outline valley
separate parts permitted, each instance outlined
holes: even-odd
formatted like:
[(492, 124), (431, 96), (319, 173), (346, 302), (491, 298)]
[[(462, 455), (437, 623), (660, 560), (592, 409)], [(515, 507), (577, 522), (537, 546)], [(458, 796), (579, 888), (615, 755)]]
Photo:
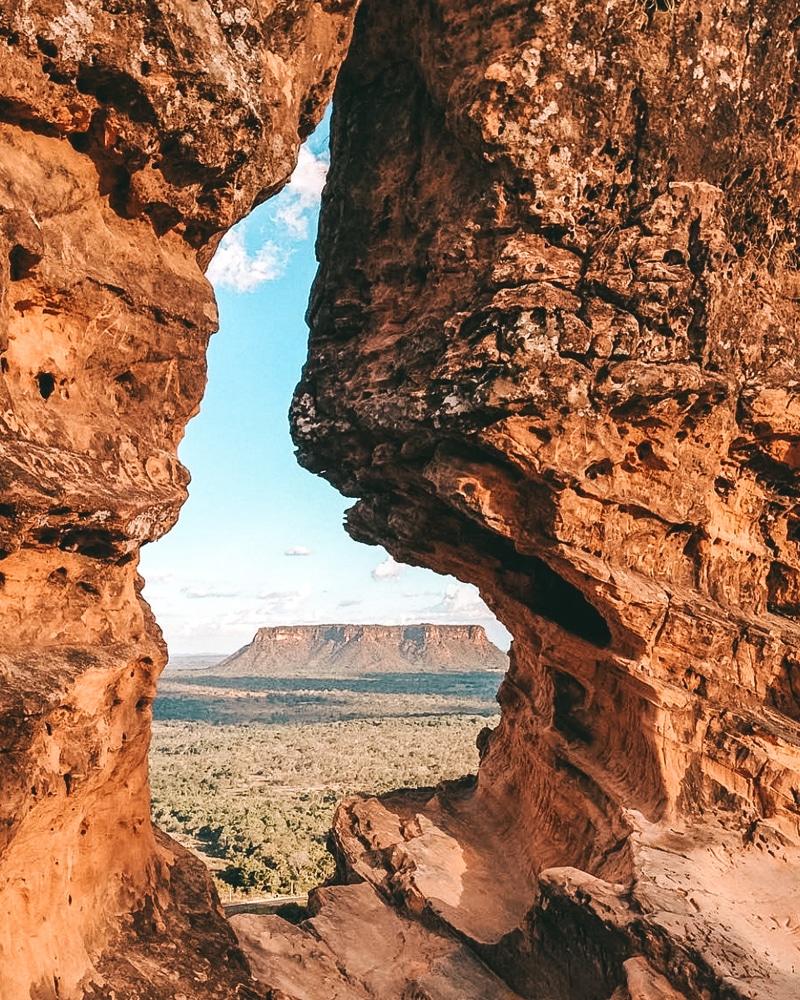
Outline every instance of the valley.
[[(498, 670), (436, 670), (437, 660), (427, 660), (428, 670), (383, 673), (370, 658), (371, 672), (335, 677), (298, 676), (304, 665), (292, 664), (292, 676), (238, 676), (226, 674), (214, 657), (176, 656), (162, 675), (156, 700), (150, 761), (153, 816), (156, 824), (202, 859), (212, 871), (223, 902), (304, 892), (333, 876), (334, 862), (324, 846), (337, 802), (352, 794), (370, 796), (405, 787), (429, 787), (478, 771), (476, 740), (482, 729), (500, 719), (495, 694), (503, 673)], [(505, 657), (489, 644), (498, 663)]]

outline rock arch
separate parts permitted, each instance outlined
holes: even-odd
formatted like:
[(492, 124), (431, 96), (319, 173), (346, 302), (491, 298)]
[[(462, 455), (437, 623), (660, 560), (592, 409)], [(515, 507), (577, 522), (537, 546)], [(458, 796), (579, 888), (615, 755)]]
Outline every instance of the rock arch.
[[(530, 997), (795, 996), (795, 950), (788, 919), (798, 838), (797, 440), (797, 20), (780, 0), (468, 4), (464, 0), (364, 1), (339, 82), (333, 128), (333, 164), (320, 227), (321, 270), (310, 302), (311, 351), (294, 406), (294, 431), (303, 463), (358, 500), (348, 522), (353, 536), (384, 543), (397, 556), (474, 581), (515, 637), (513, 664), (502, 690), (503, 722), (484, 742), (479, 783), (458, 801), (493, 821), (494, 843), (530, 882), (530, 905), (504, 937), (487, 943), (409, 883), (395, 883), (407, 906), (456, 931), (521, 994)], [(0, 417), (2, 433), (0, 623), (0, 997), (243, 995), (256, 987), (200, 871), (150, 826), (146, 771), (150, 705), (165, 651), (135, 574), (138, 546), (170, 528), (186, 493), (176, 445), (203, 392), (204, 350), (217, 316), (203, 270), (224, 230), (288, 179), (300, 140), (320, 117), (351, 39), (356, 2), (126, 3), (10, 0), (0, 12)], [(367, 872), (352, 804), (336, 826), (343, 870)]]

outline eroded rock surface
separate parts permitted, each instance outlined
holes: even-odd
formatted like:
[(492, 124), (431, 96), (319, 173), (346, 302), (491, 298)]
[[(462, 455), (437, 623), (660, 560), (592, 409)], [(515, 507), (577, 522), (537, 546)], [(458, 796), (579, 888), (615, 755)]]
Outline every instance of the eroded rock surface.
[(166, 658), (161, 635), (139, 593), (137, 550), (173, 525), (186, 494), (187, 473), (176, 461), (176, 448), (205, 384), (205, 347), (218, 322), (214, 298), (202, 271), (224, 230), (289, 179), (300, 141), (320, 118), (350, 35), (354, 1), (253, 2), (10, 0), (0, 8), (0, 735), (0, 997), (77, 997), (92, 988), (104, 996), (231, 995), (250, 976), (203, 873), (177, 845), (156, 842), (150, 821), (146, 762), (154, 685)]
[(309, 626), (276, 626), (259, 629), (252, 642), (208, 670), (209, 675), (238, 676), (271, 676), (344, 677), (373, 672), (428, 672), (492, 670), (505, 671), (508, 664), (507, 657), (488, 639), (483, 626), (422, 624), (401, 626), (334, 624)]
[[(320, 116), (348, 41), (356, 1), (10, 0), (0, 9), (0, 625), (4, 642), (0, 668), (0, 991), (1, 999), (71, 997), (304, 995), (284, 976), (287, 955), (312, 956), (343, 996), (380, 996), (517, 995), (538, 1000), (665, 1000), (727, 997), (796, 1000), (800, 701), (800, 557), (796, 108), (800, 19), (785, 0), (566, 0), (560, 3), (366, 0), (335, 102), (332, 170), (320, 232), (321, 273), (311, 302), (312, 348), (293, 414), (302, 461), (360, 501), (349, 519), (354, 536), (387, 545), (395, 556), (473, 581), (516, 638), (497, 731), (483, 737), (479, 779), (429, 798), (346, 803), (335, 827), (341, 877), (370, 883), (326, 890), (308, 929), (241, 930), (262, 985), (252, 979), (202, 870), (150, 828), (146, 765), (151, 700), (165, 657), (158, 630), (138, 593), (137, 549), (173, 524), (187, 485), (175, 449), (203, 389), (205, 347), (217, 316), (203, 270), (223, 230), (288, 179), (300, 139)], [(427, 957), (423, 969), (379, 947), (402, 938)], [(369, 921), (357, 948), (340, 934), (363, 910)]]
[(800, 800), (798, 441), (797, 74), (799, 21), (793, 8), (770, 1), (643, 3), (627, 0), (554, 4), (441, 2), (394, 5), (365, 0), (334, 103), (332, 162), (320, 229), (321, 270), (311, 299), (311, 354), (294, 405), (294, 431), (302, 462), (359, 500), (348, 520), (354, 537), (387, 545), (397, 559), (433, 567), (476, 584), (515, 638), (510, 671), (500, 691), (503, 721), (484, 743), (474, 810), (493, 819), (520, 860), (520, 875), (538, 886), (512, 952), (487, 957), (525, 997), (644, 996), (639, 961), (648, 962), (656, 995), (794, 997), (800, 977), (794, 910)]

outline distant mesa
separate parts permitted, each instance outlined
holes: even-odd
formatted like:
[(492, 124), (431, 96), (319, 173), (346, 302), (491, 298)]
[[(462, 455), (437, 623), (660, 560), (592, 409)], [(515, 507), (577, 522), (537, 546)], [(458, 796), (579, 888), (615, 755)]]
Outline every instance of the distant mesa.
[(329, 625), (264, 627), (257, 632), (252, 642), (208, 670), (217, 676), (270, 676), (345, 677), (376, 673), (504, 671), (508, 668), (508, 657), (489, 640), (482, 626), (421, 624), (400, 626), (333, 624)]

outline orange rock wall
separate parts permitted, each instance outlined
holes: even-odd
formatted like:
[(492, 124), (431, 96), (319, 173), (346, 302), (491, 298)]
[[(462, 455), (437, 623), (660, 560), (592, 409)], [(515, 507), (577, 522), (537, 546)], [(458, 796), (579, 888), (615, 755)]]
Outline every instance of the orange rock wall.
[[(171, 528), (186, 494), (187, 474), (175, 457), (186, 422), (198, 409), (205, 382), (205, 348), (217, 324), (216, 302), (202, 272), (223, 231), (288, 180), (301, 142), (321, 117), (350, 34), (355, 2), (195, 3), (190, 0), (132, 3), (10, 0), (0, 14), (0, 684), (0, 998), (84, 996), (90, 989), (159, 995), (229, 995), (249, 976), (209, 889), (176, 845), (156, 844), (150, 822), (147, 768), (151, 703), (166, 654), (161, 634), (139, 593), (138, 548)], [(207, 928), (205, 950), (190, 963), (176, 956), (195, 951), (177, 879), (194, 880)]]
[[(388, 5), (366, 0), (334, 100), (331, 166), (318, 244), (322, 267), (312, 294), (310, 355), (293, 409), (301, 461), (359, 500), (348, 519), (354, 537), (384, 543), (398, 560), (426, 565), (474, 583), (514, 636), (511, 670), (500, 691), (503, 720), (484, 745), (477, 795), (521, 845), (529, 874), (567, 865), (613, 884), (637, 885), (645, 876), (640, 844), (675, 832), (746, 853), (759, 837), (778, 839), (790, 859), (800, 840), (800, 778), (798, 470), (798, 162), (796, 131), (799, 22), (792, 9), (771, 0), (530, 4), (511, 1), (480, 7), (461, 1)], [(702, 995), (701, 975), (672, 969), (662, 953), (658, 961), (687, 995)], [(763, 981), (790, 983), (797, 950), (792, 944)], [(740, 947), (757, 950), (748, 929)], [(525, 988), (538, 996), (535, 970)]]
[(516, 637), (514, 667), (502, 694), (508, 713), (485, 764), (512, 753), (511, 725), (529, 725), (538, 756), (569, 761), (602, 789), (653, 819), (718, 807), (742, 823), (765, 817), (794, 839), (798, 820), (794, 736), (800, 708), (792, 678), (798, 653), (798, 492), (794, 451), (800, 432), (797, 386), (797, 153), (792, 140), (797, 26), (780, 3), (683, 3), (679, 12), (646, 11), (623, 1), (610, 4), (508, 4), (478, 18), (461, 2), (391, 8), (368, 2), (336, 95), (332, 169), (321, 229), (322, 269), (312, 296), (312, 350), (295, 403), (295, 432), (303, 461), (361, 499), (350, 518), (356, 536), (388, 541), (397, 556), (475, 580)]
[[(365, 0), (335, 100), (331, 175), (320, 228), (321, 271), (311, 301), (312, 348), (293, 411), (301, 461), (358, 499), (349, 530), (412, 561), (474, 581), (516, 638), (499, 729), (483, 738), (478, 790), (461, 789), (453, 838), (486, 829), (478, 848), (524, 869), (511, 919), (531, 903), (521, 924), (475, 946), (520, 996), (556, 1000), (747, 996), (794, 1000), (800, 962), (792, 935), (800, 792), (798, 420), (797, 87), (800, 21), (783, 0), (566, 0), (562, 3)], [(0, 997), (229, 996), (255, 987), (202, 871), (150, 828), (146, 767), (151, 702), (165, 655), (159, 632), (138, 592), (137, 548), (174, 524), (187, 484), (175, 450), (204, 388), (204, 351), (217, 317), (203, 270), (224, 230), (287, 181), (301, 140), (319, 119), (349, 42), (356, 0), (195, 1), (9, 0), (0, 11), (0, 719)], [(413, 816), (401, 838), (429, 836)], [(469, 938), (460, 913), (439, 918)]]

